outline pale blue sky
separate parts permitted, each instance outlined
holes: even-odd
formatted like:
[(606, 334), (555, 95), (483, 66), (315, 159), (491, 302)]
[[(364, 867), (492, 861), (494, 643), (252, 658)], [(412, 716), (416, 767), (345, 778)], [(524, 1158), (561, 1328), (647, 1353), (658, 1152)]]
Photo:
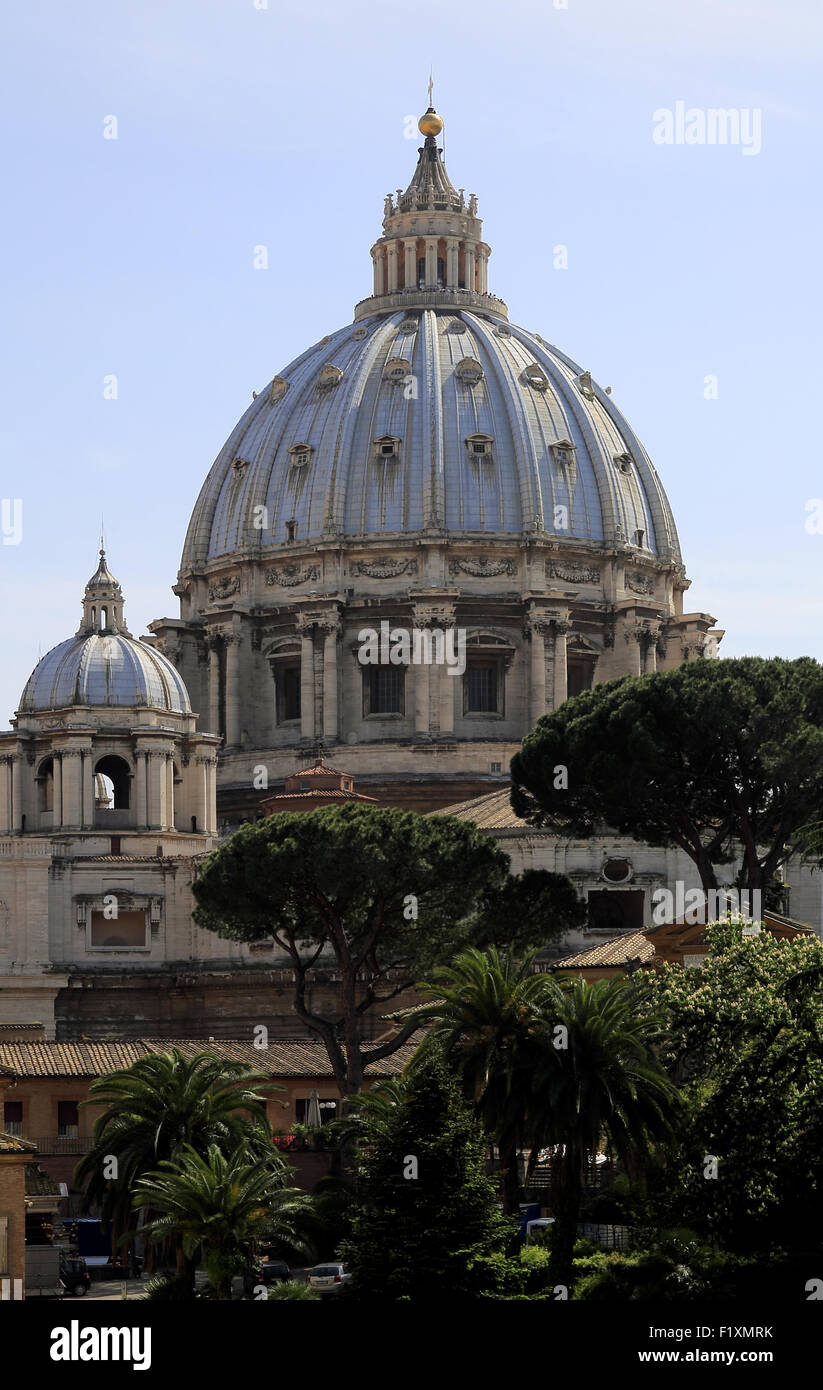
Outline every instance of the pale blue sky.
[[(567, 352), (606, 386), (643, 440), (669, 492), (692, 585), (685, 606), (711, 612), (727, 632), (723, 654), (823, 655), (823, 536), (805, 533), (806, 501), (823, 495), (823, 465), (814, 416), (823, 376), (820, 325), (821, 8), (818, 1), (570, 0), (564, 10), (545, 0), (399, 3), (254, 0), (113, 0), (112, 4), (26, 2), (4, 18), (4, 300), (0, 496), (23, 498), (23, 541), (0, 547), (0, 725), (4, 725), (39, 654), (77, 630), (83, 586), (95, 567), (100, 514), (105, 511), (109, 561), (124, 588), (131, 631), (179, 610), (171, 593), (190, 510), (214, 456), (256, 390), (322, 335), (350, 321), (354, 303), (371, 291), (369, 247), (380, 232), (384, 194), (409, 180), (419, 140), (404, 139), (404, 118), (423, 110), (431, 62), (452, 182), (476, 193), (492, 253), (489, 288), (507, 299), (512, 319)], [(677, 104), (762, 111), (762, 148), (655, 145), (653, 113)], [(569, 269), (552, 269), (551, 246), (568, 246)], [(268, 246), (269, 271), (253, 269), (253, 247)], [(118, 377), (119, 398), (104, 400), (103, 378)], [(718, 399), (703, 399), (706, 375), (718, 376)], [(108, 115), (118, 117), (118, 140), (102, 138)]]

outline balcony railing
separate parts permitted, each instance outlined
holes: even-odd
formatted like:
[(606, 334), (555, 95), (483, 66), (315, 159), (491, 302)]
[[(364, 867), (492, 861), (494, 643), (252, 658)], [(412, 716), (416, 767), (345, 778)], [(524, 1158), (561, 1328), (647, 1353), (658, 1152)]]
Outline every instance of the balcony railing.
[(90, 1152), (93, 1146), (93, 1136), (67, 1135), (27, 1136), (36, 1146), (40, 1155), (82, 1155)]

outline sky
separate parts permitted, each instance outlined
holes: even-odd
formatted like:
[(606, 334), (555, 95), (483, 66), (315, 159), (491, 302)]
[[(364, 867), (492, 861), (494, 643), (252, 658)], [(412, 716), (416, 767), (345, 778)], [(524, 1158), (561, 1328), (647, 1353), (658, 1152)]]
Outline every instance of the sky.
[[(712, 614), (726, 633), (721, 654), (823, 658), (823, 460), (813, 420), (823, 372), (820, 325), (822, 7), (814, 0), (506, 0), (506, 4), (301, 0), (114, 0), (109, 4), (31, 0), (6, 10), (2, 23), (5, 216), (0, 231), (4, 313), (0, 383), (0, 727), (12, 715), (37, 657), (76, 631), (104, 517), (109, 564), (124, 588), (128, 626), (139, 636), (153, 618), (178, 615), (174, 584), (190, 512), (215, 455), (256, 391), (318, 339), (351, 321), (354, 303), (371, 293), (370, 245), (380, 235), (384, 195), (409, 181), (421, 139), (410, 120), (425, 109), (430, 68), (452, 182), (477, 195), (491, 254), (489, 289), (507, 300), (511, 320), (556, 345), (606, 386), (650, 452), (672, 504), (691, 586), (684, 607)], [(710, 143), (700, 125), (710, 108), (736, 113), (738, 143)], [(556, 245), (567, 248), (567, 269), (554, 266)]]

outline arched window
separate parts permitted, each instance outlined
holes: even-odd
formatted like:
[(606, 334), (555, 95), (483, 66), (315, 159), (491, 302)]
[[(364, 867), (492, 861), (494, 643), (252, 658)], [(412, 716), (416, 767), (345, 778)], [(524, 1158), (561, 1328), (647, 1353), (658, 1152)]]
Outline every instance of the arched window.
[(52, 757), (48, 757), (41, 763), (37, 774), (38, 794), (38, 808), (40, 812), (52, 812), (54, 807), (54, 765)]
[(108, 807), (101, 805), (102, 797), (96, 797), (97, 809), (123, 810), (129, 808), (130, 800), (130, 769), (128, 763), (121, 757), (114, 755), (108, 755), (99, 760), (94, 769), (96, 778), (102, 777), (106, 780), (104, 784), (110, 798)]
[(108, 625), (107, 616), (107, 610), (105, 607), (101, 607), (100, 612), (100, 630), (104, 631)]
[(417, 264), (418, 282), (418, 288), (422, 289), (425, 287), (426, 279), (426, 258), (424, 256), (418, 258)]

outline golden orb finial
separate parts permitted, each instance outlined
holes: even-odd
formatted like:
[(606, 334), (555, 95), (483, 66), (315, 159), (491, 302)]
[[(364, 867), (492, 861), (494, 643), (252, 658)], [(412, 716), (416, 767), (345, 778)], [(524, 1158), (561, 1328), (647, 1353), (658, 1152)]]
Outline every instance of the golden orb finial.
[(421, 133), (426, 136), (435, 136), (439, 135), (443, 128), (443, 120), (436, 112), (433, 107), (430, 106), (418, 122), (418, 127)]

